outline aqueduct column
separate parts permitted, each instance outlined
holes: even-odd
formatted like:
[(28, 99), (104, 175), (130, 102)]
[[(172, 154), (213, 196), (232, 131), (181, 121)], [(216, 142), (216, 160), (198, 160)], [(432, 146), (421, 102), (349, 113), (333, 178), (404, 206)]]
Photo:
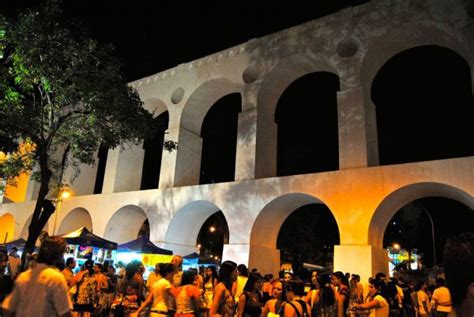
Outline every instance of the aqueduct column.
[(107, 160), (102, 193), (111, 193), (140, 190), (140, 188), (144, 156), (143, 144), (133, 145), (125, 146), (125, 149), (119, 148), (109, 150)]
[(201, 137), (193, 132), (183, 127), (175, 127), (168, 129), (168, 136), (170, 140), (178, 140), (178, 150), (170, 152), (165, 151), (163, 152), (159, 188), (166, 188), (180, 186), (200, 184), (199, 183), (202, 143), (203, 142)]
[(255, 83), (244, 86), (242, 90), (242, 111), (239, 115), (238, 122), (237, 144), (236, 155), (235, 180), (255, 179), (255, 171), (257, 132), (257, 98), (260, 85)]
[(339, 169), (346, 169), (374, 166), (378, 165), (377, 131), (375, 113), (375, 109), (364, 104), (364, 91), (362, 87), (356, 87), (343, 90), (338, 92), (338, 114), (339, 158)]

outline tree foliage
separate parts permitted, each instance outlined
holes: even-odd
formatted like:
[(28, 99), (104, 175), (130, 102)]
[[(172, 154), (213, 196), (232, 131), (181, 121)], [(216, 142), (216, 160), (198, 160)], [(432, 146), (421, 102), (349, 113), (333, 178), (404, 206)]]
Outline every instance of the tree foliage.
[[(34, 242), (52, 213), (51, 207), (43, 208), (43, 204), (53, 182), (61, 182), (64, 169), (68, 165), (77, 167), (79, 163), (92, 164), (97, 150), (100, 144), (113, 148), (125, 143), (135, 143), (153, 133), (153, 125), (152, 114), (146, 111), (136, 91), (126, 84), (120, 70), (120, 63), (113, 55), (113, 48), (109, 45), (100, 45), (92, 39), (83, 34), (79, 25), (64, 19), (60, 7), (56, 1), (48, 1), (41, 10), (22, 13), (13, 21), (8, 21), (4, 18), (0, 19), (0, 113), (0, 150), (9, 152), (27, 139), (35, 148), (30, 148), (33, 160), (38, 168), (37, 179), (41, 182), (40, 191), (30, 227), (28, 243)], [(12, 179), (13, 174), (31, 170), (32, 164), (16, 170), (5, 170), (5, 164), (1, 164), (4, 175)]]

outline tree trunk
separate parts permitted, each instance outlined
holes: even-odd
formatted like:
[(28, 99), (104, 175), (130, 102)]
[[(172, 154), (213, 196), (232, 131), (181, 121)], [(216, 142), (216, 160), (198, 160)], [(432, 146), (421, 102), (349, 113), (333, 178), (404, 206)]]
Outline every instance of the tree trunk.
[(55, 208), (51, 201), (46, 199), (45, 198), (49, 191), (49, 184), (52, 174), (47, 166), (46, 159), (40, 159), (41, 181), (39, 192), (31, 222), (28, 228), (28, 236), (22, 256), (22, 269), (26, 269), (26, 255), (33, 253), (36, 241), (51, 216), (54, 212)]

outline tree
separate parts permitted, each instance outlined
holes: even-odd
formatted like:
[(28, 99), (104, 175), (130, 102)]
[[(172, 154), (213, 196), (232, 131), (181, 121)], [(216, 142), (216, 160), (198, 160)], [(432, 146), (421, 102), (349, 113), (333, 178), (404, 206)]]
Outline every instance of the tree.
[(0, 99), (0, 150), (11, 152), (12, 148), (30, 146), (22, 153), (31, 158), (34, 164), (20, 164), (22, 155), (4, 157), (0, 162), (0, 177), (11, 183), (20, 173), (35, 170), (33, 177), (41, 183), (30, 226), (24, 254), (32, 251), (36, 240), (54, 211), (54, 205), (46, 198), (51, 189), (62, 184), (64, 169), (69, 166), (79, 172), (79, 164), (93, 164), (95, 153), (101, 143), (111, 148), (127, 143), (136, 143), (154, 132), (152, 114), (145, 110), (137, 92), (126, 84), (119, 67), (120, 63), (112, 54), (113, 48), (109, 45), (101, 45), (81, 32), (79, 24), (65, 21), (57, 1), (50, 0), (37, 12), (29, 10), (13, 21), (0, 20)]

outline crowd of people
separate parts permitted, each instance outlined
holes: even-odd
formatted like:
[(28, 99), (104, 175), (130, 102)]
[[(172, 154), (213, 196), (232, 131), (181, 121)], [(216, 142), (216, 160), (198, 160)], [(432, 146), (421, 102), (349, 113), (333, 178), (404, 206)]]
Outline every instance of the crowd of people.
[(406, 281), (402, 278), (389, 278), (382, 272), (369, 279), (365, 290), (358, 274), (339, 272), (323, 272), (313, 271), (307, 281), (289, 271), (282, 271), (277, 277), (270, 274), (262, 275), (256, 268), (249, 271), (245, 265), (225, 260), (218, 269), (212, 266), (182, 271), (182, 257), (178, 255), (172, 257), (171, 263), (157, 263), (154, 270), (145, 282), (143, 275), (145, 268), (141, 262), (133, 261), (125, 265), (119, 261), (115, 266), (87, 261), (76, 274), (76, 262), (72, 257), (64, 263), (63, 256), (66, 246), (63, 238), (51, 237), (44, 240), (36, 257), (31, 257), (28, 269), (21, 273), (16, 250), (12, 250), (9, 255), (0, 252), (0, 299), (3, 316), (119, 316), (186, 317), (346, 317), (366, 316), (383, 317), (421, 317), (474, 316), (474, 234), (470, 233), (450, 239), (445, 248), (445, 279), (438, 277), (434, 286), (429, 285), (424, 281)]

